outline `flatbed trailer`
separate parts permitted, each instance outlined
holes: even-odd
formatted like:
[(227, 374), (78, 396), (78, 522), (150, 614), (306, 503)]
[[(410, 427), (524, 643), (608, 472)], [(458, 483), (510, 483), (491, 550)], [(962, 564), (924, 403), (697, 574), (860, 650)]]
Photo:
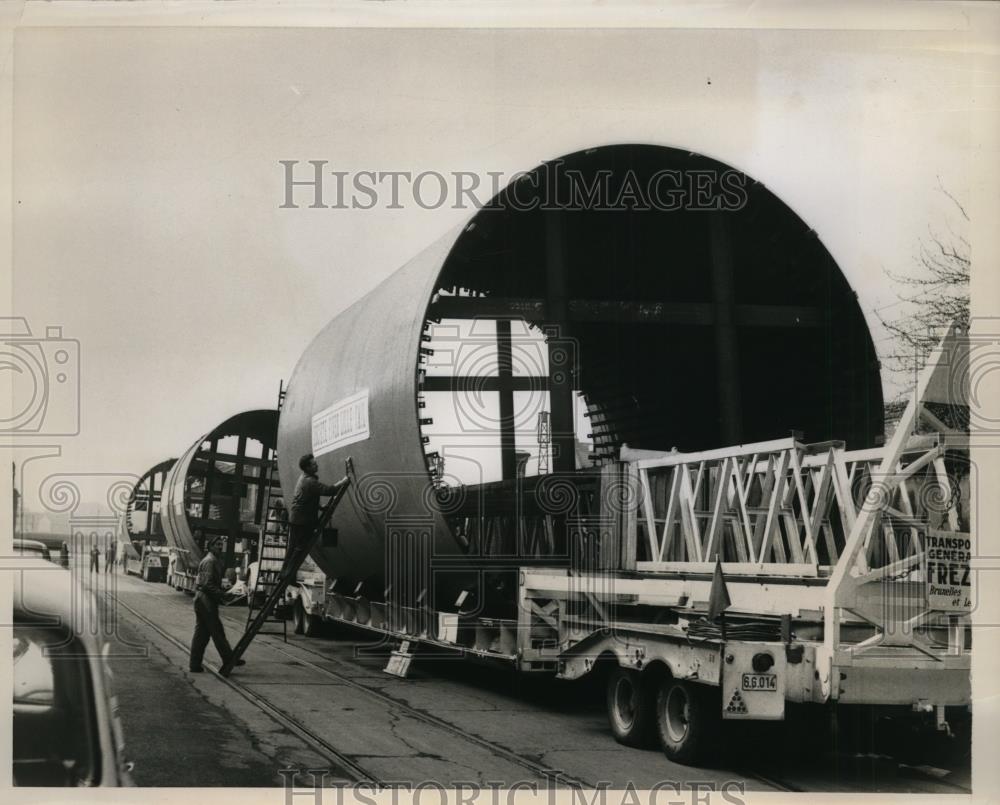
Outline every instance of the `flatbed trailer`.
[(937, 368), (955, 364), (956, 341), (946, 339), (924, 371), (913, 397), (887, 444), (879, 448), (849, 451), (840, 443), (804, 444), (795, 437), (694, 453), (622, 450), (619, 461), (602, 467), (598, 518), (579, 524), (576, 536), (586, 543), (569, 567), (519, 566), (516, 618), (487, 618), (463, 609), (461, 596), (451, 612), (395, 604), (390, 589), (382, 602), (367, 600), (360, 589), (340, 590), (335, 579), (297, 585), (296, 617), (309, 627), (326, 620), (366, 630), (395, 649), (387, 671), (404, 674), (416, 646), (509, 663), (522, 672), (546, 672), (571, 680), (602, 668), (608, 671), (607, 706), (611, 730), (620, 742), (635, 745), (656, 734), (667, 755), (678, 762), (698, 763), (713, 746), (711, 736), (721, 720), (781, 720), (788, 704), (898, 706), (934, 716), (937, 728), (947, 730), (946, 707), (970, 705), (971, 601), (969, 490), (974, 481), (968, 457), (968, 434), (948, 427), (924, 403)]

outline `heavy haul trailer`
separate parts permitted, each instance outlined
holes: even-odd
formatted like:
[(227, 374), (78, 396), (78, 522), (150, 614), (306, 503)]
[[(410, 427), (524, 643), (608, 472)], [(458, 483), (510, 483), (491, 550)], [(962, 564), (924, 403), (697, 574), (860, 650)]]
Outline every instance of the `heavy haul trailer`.
[[(970, 704), (971, 538), (968, 529), (968, 439), (912, 404), (888, 447), (847, 452), (841, 443), (804, 444), (792, 438), (690, 454), (622, 450), (624, 460), (602, 467), (598, 516), (574, 523), (577, 547), (570, 568), (519, 567), (516, 619), (492, 618), (462, 608), (461, 595), (450, 610), (395, 606), (339, 590), (336, 582), (301, 584), (300, 615), (365, 628), (380, 637), (510, 663), (522, 671), (553, 671), (559, 678), (576, 679), (602, 666), (608, 674), (607, 708), (614, 736), (628, 745), (644, 742), (655, 727), (669, 757), (694, 763), (711, 747), (705, 743), (718, 719), (771, 720), (784, 718), (786, 703), (902, 706), (935, 714), (938, 729), (948, 729), (944, 708)], [(708, 620), (709, 602), (720, 586), (714, 555), (731, 604), (718, 619)], [(417, 556), (426, 537), (413, 530), (408, 547)], [(929, 432), (910, 434), (918, 418), (932, 425)]]
[(167, 583), (179, 590), (194, 592), (198, 564), (204, 555), (205, 541), (208, 537), (224, 538), (222, 556), (224, 569), (242, 567), (245, 554), (254, 552), (263, 518), (266, 486), (273, 483), (268, 468), (273, 464), (278, 414), (276, 410), (251, 410), (232, 416), (195, 441), (172, 466), (163, 483), (161, 514), (164, 534), (170, 550)]
[[(438, 645), (572, 678), (608, 661), (622, 669), (613, 675), (612, 722), (621, 740), (633, 740), (657, 711), (666, 750), (682, 761), (696, 757), (702, 691), (722, 685), (725, 717), (780, 718), (787, 700), (893, 701), (901, 697), (933, 706), (968, 701), (968, 653), (937, 650), (949, 635), (957, 647), (965, 633), (944, 615), (917, 613), (924, 540), (952, 538), (920, 531), (923, 512), (912, 488), (877, 525), (853, 494), (893, 452), (914, 474), (943, 467), (945, 445), (906, 440), (876, 449), (884, 428), (879, 364), (856, 296), (815, 233), (763, 186), (711, 159), (656, 146), (609, 146), (549, 162), (506, 190), (459, 231), (437, 242), (332, 321), (305, 352), (292, 377), (279, 422), (279, 470), (287, 485), (298, 476), (297, 457), (314, 453), (324, 480), (339, 478), (349, 457), (356, 470), (348, 501), (337, 509), (313, 558), (328, 579), (322, 590), (303, 584), (300, 613), (361, 625), (393, 640)], [(607, 209), (558, 201), (575, 198), (567, 176), (607, 180), (607, 192), (669, 176), (680, 193), (700, 183), (697, 196), (672, 209)], [(703, 622), (717, 555), (733, 604), (722, 626)], [(524, 398), (539, 397), (547, 428), (533, 451), (526, 435)], [(658, 675), (666, 692), (655, 707), (640, 680)], [(669, 727), (669, 715), (693, 720), (689, 728)], [(803, 436), (776, 442), (766, 440), (795, 429)], [(869, 573), (862, 584), (848, 571), (857, 565)], [(879, 613), (875, 591), (893, 593)], [(901, 669), (884, 691), (886, 669)], [(740, 204), (725, 203), (734, 187)], [(582, 429), (573, 406), (585, 409)]]

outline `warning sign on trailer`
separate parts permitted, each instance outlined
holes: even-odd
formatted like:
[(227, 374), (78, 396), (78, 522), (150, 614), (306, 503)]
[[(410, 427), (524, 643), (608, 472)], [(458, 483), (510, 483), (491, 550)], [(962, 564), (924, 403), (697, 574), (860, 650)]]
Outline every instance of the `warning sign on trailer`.
[(926, 535), (927, 567), (927, 585), (928, 607), (935, 610), (950, 611), (967, 611), (971, 609), (971, 574), (970, 570), (971, 550), (971, 541), (968, 535), (944, 532), (931, 532)]

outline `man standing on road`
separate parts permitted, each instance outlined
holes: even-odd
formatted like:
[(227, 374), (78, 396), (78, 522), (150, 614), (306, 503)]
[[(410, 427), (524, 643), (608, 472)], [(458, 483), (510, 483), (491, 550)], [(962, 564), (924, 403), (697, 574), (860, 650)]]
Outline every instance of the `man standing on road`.
[(99, 560), (100, 552), (96, 542), (93, 542), (90, 551), (90, 572), (99, 572)]
[(323, 483), (318, 479), (318, 465), (312, 454), (306, 454), (299, 459), (299, 467), (302, 472), (296, 484), (288, 516), (289, 527), (288, 542), (285, 561), (281, 572), (283, 576), (289, 577), (318, 525), (320, 497), (334, 495), (349, 481), (346, 476), (331, 486)]
[(115, 561), (115, 554), (114, 543), (109, 542), (105, 552), (105, 573), (109, 573), (114, 565)]
[[(206, 544), (208, 552), (199, 564), (194, 602), (196, 624), (191, 646), (189, 668), (190, 672), (203, 672), (202, 663), (204, 652), (211, 638), (224, 664), (228, 662), (233, 653), (225, 634), (224, 628), (219, 616), (219, 605), (223, 598), (221, 562), (219, 558), (219, 539), (209, 537)], [(234, 665), (245, 665), (245, 660), (239, 659)]]

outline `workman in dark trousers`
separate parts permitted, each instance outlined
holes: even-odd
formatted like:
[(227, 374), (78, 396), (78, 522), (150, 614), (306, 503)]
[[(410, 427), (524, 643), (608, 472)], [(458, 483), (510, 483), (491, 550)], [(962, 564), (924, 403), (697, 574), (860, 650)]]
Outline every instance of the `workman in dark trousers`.
[[(191, 645), (189, 670), (193, 672), (203, 672), (202, 663), (204, 652), (211, 638), (224, 664), (231, 658), (233, 652), (226, 637), (224, 628), (219, 616), (219, 605), (223, 597), (221, 561), (219, 557), (220, 540), (209, 538), (207, 544), (208, 552), (199, 564), (194, 601), (196, 623)], [(246, 660), (240, 659), (234, 665), (244, 665)]]
[(296, 484), (288, 516), (289, 527), (288, 542), (285, 560), (281, 573), (286, 577), (291, 576), (300, 557), (318, 526), (320, 497), (334, 495), (349, 481), (346, 476), (333, 485), (324, 484), (318, 478), (318, 465), (312, 454), (306, 454), (299, 459), (299, 467), (302, 472)]
[(98, 547), (95, 542), (90, 549), (90, 557), (91, 561), (90, 566), (90, 572), (99, 572), (99, 560), (100, 552)]
[(113, 544), (109, 543), (105, 552), (105, 571), (106, 573), (110, 572), (115, 562), (115, 553)]

